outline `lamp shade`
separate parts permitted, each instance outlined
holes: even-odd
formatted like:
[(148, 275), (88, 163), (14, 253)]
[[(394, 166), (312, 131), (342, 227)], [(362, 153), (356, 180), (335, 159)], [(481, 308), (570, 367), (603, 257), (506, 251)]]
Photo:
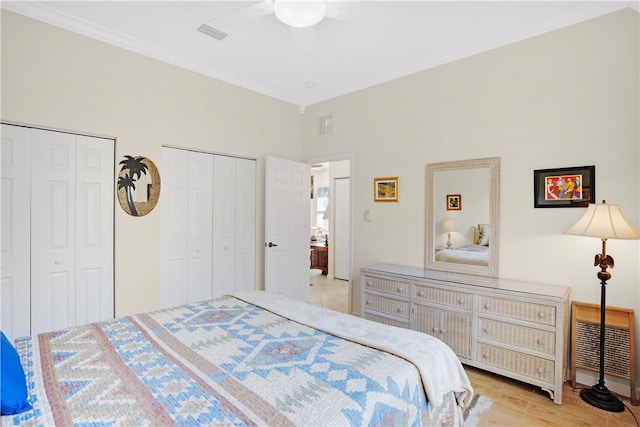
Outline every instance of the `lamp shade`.
[(454, 230), (455, 228), (455, 224), (454, 220), (449, 218), (450, 219), (445, 219), (442, 224), (442, 230), (446, 232), (449, 232)]
[(318, 23), (325, 17), (326, 9), (326, 5), (324, 0), (274, 0), (274, 12), (277, 19), (286, 24), (293, 27), (303, 28), (312, 26)]
[(639, 239), (640, 235), (625, 219), (618, 205), (612, 204), (608, 204), (603, 200), (602, 204), (589, 204), (587, 210), (584, 214), (575, 224), (565, 231), (566, 234), (596, 237), (603, 239)]

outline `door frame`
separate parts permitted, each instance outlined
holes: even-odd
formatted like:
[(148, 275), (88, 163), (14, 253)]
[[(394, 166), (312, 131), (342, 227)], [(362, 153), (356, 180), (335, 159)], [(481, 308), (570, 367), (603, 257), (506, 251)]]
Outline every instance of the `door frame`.
[[(348, 282), (349, 289), (348, 294), (348, 306), (350, 313), (352, 310), (352, 305), (353, 277), (354, 273), (353, 268), (353, 250), (354, 220), (353, 222), (354, 214), (354, 187), (354, 162), (352, 153), (344, 153), (328, 156), (308, 158), (307, 162), (309, 165), (317, 163), (329, 163), (348, 160), (350, 164), (350, 171), (349, 175), (350, 179), (350, 210), (351, 214), (350, 223), (350, 232), (351, 236), (349, 260), (351, 275), (352, 276)], [(332, 241), (335, 239), (331, 238), (332, 221), (330, 224), (330, 237), (329, 241), (330, 247), (330, 260), (331, 258), (331, 253), (336, 251), (331, 250)], [(330, 204), (333, 196), (332, 191), (329, 192)]]

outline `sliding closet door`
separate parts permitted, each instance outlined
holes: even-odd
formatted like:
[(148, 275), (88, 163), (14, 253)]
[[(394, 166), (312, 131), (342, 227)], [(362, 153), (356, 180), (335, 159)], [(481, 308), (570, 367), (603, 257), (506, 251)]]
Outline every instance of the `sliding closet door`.
[(34, 130), (32, 134), (32, 180), (31, 203), (31, 294), (32, 318), (31, 333), (35, 334), (68, 327), (75, 324), (75, 202), (75, 137), (71, 134)]
[(189, 183), (188, 187), (189, 203), (187, 210), (189, 215), (188, 226), (188, 266), (187, 301), (200, 301), (212, 298), (212, 217), (213, 158), (211, 154), (196, 152), (189, 152)]
[(188, 204), (188, 152), (184, 150), (162, 147), (162, 172), (161, 227), (162, 238), (161, 251), (161, 307), (165, 308), (183, 304), (187, 301), (187, 281), (188, 213), (186, 208)]
[(255, 221), (256, 223), (255, 194), (256, 164), (255, 160), (242, 159), (236, 159), (236, 254), (235, 291), (247, 291), (255, 289)]
[(205, 153), (191, 152), (186, 150), (162, 147), (163, 199), (161, 210), (162, 245), (161, 252), (161, 307), (165, 308), (187, 303), (209, 299), (212, 295), (212, 242), (212, 196), (213, 174), (213, 155)]
[(89, 322), (108, 319), (113, 317), (113, 148), (113, 141), (99, 138), (82, 137), (71, 134), (33, 129), (32, 134), (31, 238), (31, 334), (35, 334)]
[(235, 256), (236, 246), (235, 242), (236, 228), (236, 193), (235, 189), (236, 179), (236, 159), (232, 157), (214, 155), (214, 188), (213, 192), (214, 198), (213, 233), (213, 296), (218, 297), (233, 292), (235, 288)]
[(27, 128), (2, 124), (1, 136), (1, 214), (2, 226), (1, 224), (0, 297), (1, 305), (0, 328), (10, 340), (30, 334), (30, 208), (29, 199), (31, 176), (31, 132)]
[(255, 272), (255, 161), (246, 159), (214, 155), (214, 212), (213, 245), (214, 249), (213, 266), (213, 295), (216, 297), (238, 291), (254, 290)]
[(76, 260), (76, 315), (75, 324), (82, 324), (106, 320), (114, 317), (113, 239), (114, 191), (113, 179), (114, 173), (114, 145), (112, 140), (82, 136), (76, 136), (76, 178), (75, 182), (76, 202), (75, 212), (76, 224), (75, 246)]

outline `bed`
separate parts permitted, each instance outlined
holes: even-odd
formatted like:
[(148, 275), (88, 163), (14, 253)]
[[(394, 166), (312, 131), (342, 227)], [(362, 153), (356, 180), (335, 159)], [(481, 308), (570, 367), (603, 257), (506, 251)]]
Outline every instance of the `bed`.
[(436, 250), (435, 257), (435, 261), (445, 262), (449, 262), (473, 265), (487, 266), (489, 259), (489, 246), (490, 228), (489, 224), (479, 224), (476, 226), (472, 227), (472, 244), (452, 249), (442, 249)]
[(456, 355), (442, 342), (428, 335), (384, 325), (259, 291), (254, 291), (147, 313), (16, 339), (15, 346), (25, 371), (29, 402), (34, 408), (18, 414), (1, 416), (2, 425), (215, 425), (463, 425), (462, 410), (470, 403), (473, 393), (471, 385)]
[(437, 251), (435, 255), (435, 261), (450, 262), (473, 265), (487, 266), (488, 264), (489, 247), (481, 245), (472, 245), (454, 249), (442, 249)]

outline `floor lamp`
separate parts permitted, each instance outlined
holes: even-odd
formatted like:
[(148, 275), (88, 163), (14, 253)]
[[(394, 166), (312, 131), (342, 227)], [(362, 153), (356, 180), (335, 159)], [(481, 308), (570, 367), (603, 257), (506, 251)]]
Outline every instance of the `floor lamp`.
[(589, 204), (587, 210), (579, 220), (565, 232), (567, 234), (600, 238), (602, 242), (602, 252), (596, 255), (594, 265), (601, 269), (596, 276), (600, 279), (601, 289), (600, 317), (599, 368), (599, 378), (598, 383), (587, 389), (583, 389), (580, 393), (582, 399), (593, 406), (611, 412), (624, 412), (624, 405), (605, 385), (604, 377), (605, 355), (605, 340), (606, 290), (607, 280), (611, 279), (611, 274), (607, 271), (608, 267), (614, 268), (614, 261), (612, 257), (606, 254), (606, 239), (639, 239), (640, 235), (624, 218), (618, 206), (608, 204), (603, 200), (602, 204)]

